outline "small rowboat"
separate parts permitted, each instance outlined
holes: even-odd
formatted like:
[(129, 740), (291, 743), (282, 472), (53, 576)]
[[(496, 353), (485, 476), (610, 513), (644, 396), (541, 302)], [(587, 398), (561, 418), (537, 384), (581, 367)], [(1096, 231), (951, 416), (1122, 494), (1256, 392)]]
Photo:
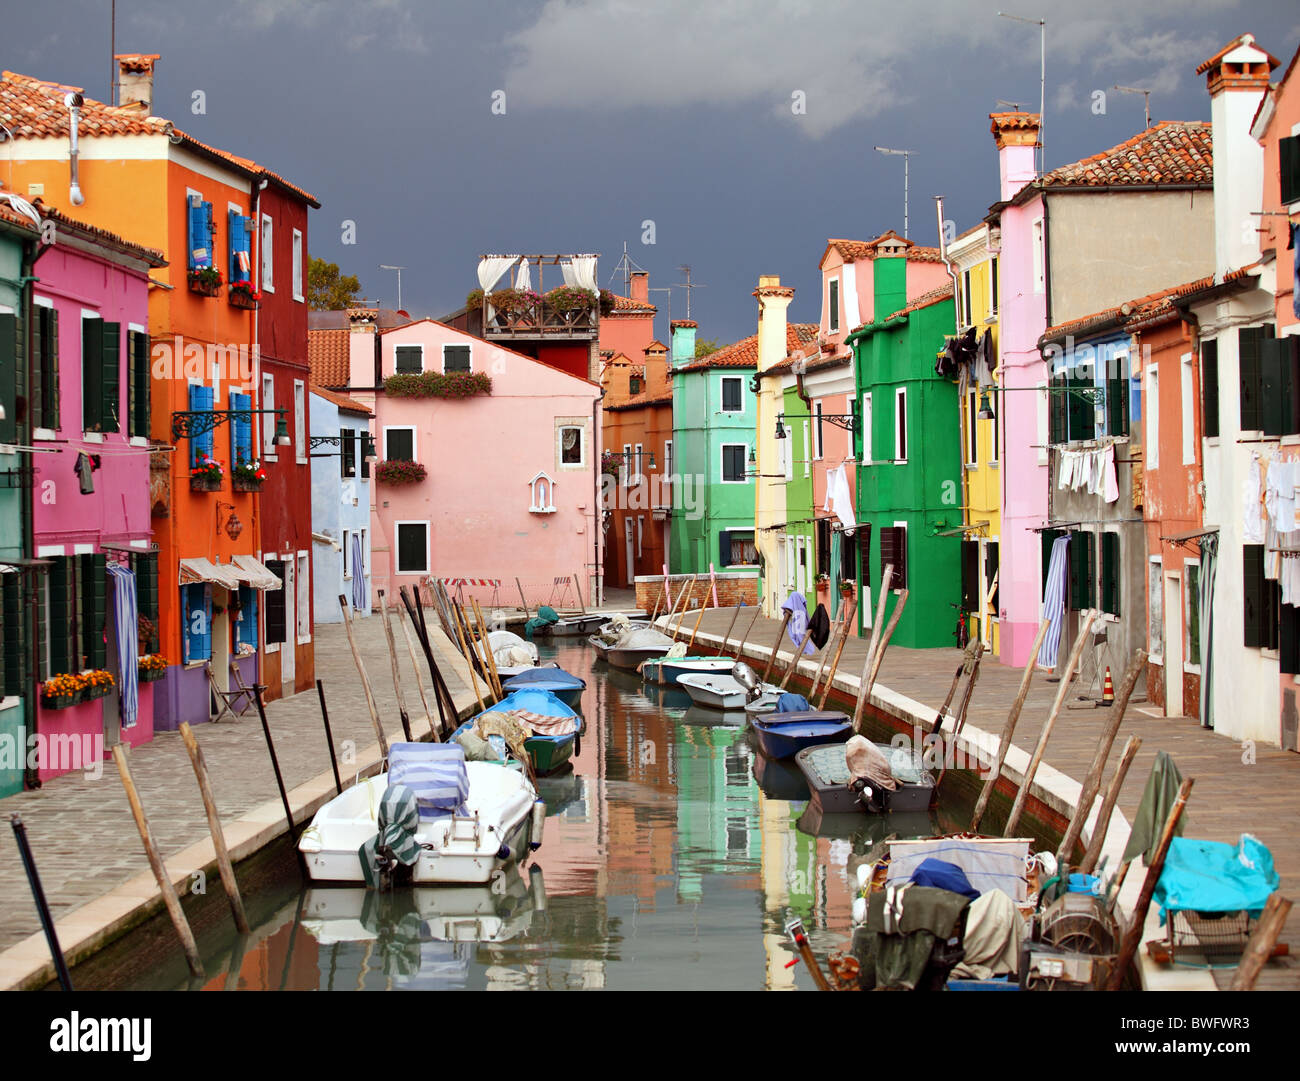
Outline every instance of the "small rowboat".
[(846, 741), (852, 733), (852, 725), (848, 716), (842, 712), (809, 710), (789, 713), (773, 713), (750, 717), (750, 721), (760, 750), (770, 759), (789, 759), (803, 749), (820, 745)]
[[(717, 709), (749, 711), (746, 704), (747, 690), (744, 685), (730, 675), (723, 673), (686, 674), (678, 678), (678, 686), (685, 688), (695, 704)], [(781, 692), (775, 685), (763, 683), (758, 701), (763, 702), (770, 701), (772, 711)]]
[[(494, 665), (499, 676), (503, 679), (531, 669), (538, 663), (538, 650), (535, 644), (509, 631), (493, 631), (488, 634), (488, 643), (493, 655)], [(480, 643), (474, 647), (482, 660), (484, 652)]]
[(458, 727), (451, 739), (473, 728), (480, 717), (488, 713), (503, 713), (531, 732), (523, 744), (536, 774), (540, 776), (553, 772), (569, 761), (574, 754), (579, 753), (583, 718), (550, 691), (536, 689), (516, 690), (496, 704)]
[(660, 632), (647, 628), (639, 628), (633, 630), (618, 642), (610, 647), (604, 657), (611, 666), (631, 670), (636, 670), (645, 661), (663, 657), (673, 645), (673, 640)]
[(503, 681), (503, 689), (509, 693), (521, 690), (539, 690), (551, 692), (564, 703), (572, 707), (577, 705), (586, 686), (586, 681), (556, 666), (529, 668)]
[[(811, 799), (825, 815), (867, 811), (852, 785), (854, 778), (848, 767), (844, 744), (836, 743), (810, 747), (796, 753), (795, 761), (808, 783)], [(875, 793), (886, 811), (916, 812), (928, 809), (935, 782), (933, 774), (917, 765), (908, 751), (882, 744), (876, 745), (890, 760), (891, 770), (899, 786), (895, 791), (881, 790)]]
[(734, 663), (730, 658), (697, 656), (693, 657), (660, 658), (648, 661), (642, 665), (642, 677), (648, 682), (664, 685), (675, 685), (681, 676), (692, 674), (729, 673)]
[(552, 637), (575, 637), (589, 635), (598, 630), (607, 620), (607, 616), (598, 614), (563, 618), (548, 626), (539, 629), (536, 633), (543, 634)]

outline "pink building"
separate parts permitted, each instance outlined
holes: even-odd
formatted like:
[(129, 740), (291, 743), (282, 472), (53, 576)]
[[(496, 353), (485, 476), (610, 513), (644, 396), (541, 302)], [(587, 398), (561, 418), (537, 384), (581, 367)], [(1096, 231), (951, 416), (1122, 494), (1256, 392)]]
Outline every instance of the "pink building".
[[(38, 669), (43, 691), (36, 715), (39, 779), (43, 781), (77, 768), (92, 769), (119, 740), (136, 746), (153, 738), (153, 684), (137, 681), (139, 656), (158, 651), (158, 568), (150, 521), (150, 341), (148, 333), (148, 280), (150, 269), (165, 265), (161, 255), (38, 204), (42, 217), (53, 224), (57, 241), (40, 254), (34, 288), (32, 407), (36, 471), (33, 492), (34, 552), (47, 563), (38, 591)], [(53, 677), (107, 671), (114, 679), (106, 697), (97, 689), (71, 697), (50, 695)], [(139, 624), (115, 600), (117, 576), (108, 568), (121, 567), (132, 575), (125, 587), (135, 595)]]
[[(373, 430), (378, 458), (373, 471), (372, 587), (390, 594), (433, 578), (500, 581), (502, 602), (514, 601), (518, 576), (531, 605), (548, 602), (556, 578), (581, 575), (585, 600), (591, 600), (600, 530), (598, 476), (599, 388), (595, 383), (427, 318), (380, 332), (363, 309), (350, 314), (348, 386), (326, 385), (374, 406)], [(492, 600), (494, 586), (477, 587), (480, 600)], [(317, 367), (317, 331), (313, 331), (313, 373)]]

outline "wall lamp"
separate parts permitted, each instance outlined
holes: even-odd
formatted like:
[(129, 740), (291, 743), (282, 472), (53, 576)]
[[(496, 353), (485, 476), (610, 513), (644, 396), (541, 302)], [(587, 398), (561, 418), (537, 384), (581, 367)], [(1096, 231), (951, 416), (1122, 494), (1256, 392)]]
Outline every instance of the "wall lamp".
[(201, 410), (172, 412), (171, 432), (173, 439), (193, 438), (206, 434), (233, 419), (245, 419), (251, 421), (253, 415), (273, 414), (277, 417), (274, 442), (277, 446), (291, 446), (285, 418), (287, 410), (283, 409), (266, 410)]
[[(853, 412), (846, 414), (831, 414), (823, 413), (819, 415), (810, 416), (808, 420), (815, 420), (826, 421), (851, 433), (856, 431), (858, 427), (858, 420), (855, 401)], [(785, 413), (780, 413), (777, 417), (775, 439), (782, 440), (787, 438), (784, 425)]]

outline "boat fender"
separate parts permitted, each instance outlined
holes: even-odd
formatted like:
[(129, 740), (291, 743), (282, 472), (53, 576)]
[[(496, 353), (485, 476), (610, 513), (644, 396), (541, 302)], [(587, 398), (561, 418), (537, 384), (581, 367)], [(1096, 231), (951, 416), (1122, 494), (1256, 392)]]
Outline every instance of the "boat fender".
[(503, 843), (499, 848), (497, 852), (497, 858), (503, 861), (508, 860), (511, 855), (511, 850), (509, 846)]
[(535, 912), (546, 912), (547, 897), (541, 868), (535, 864), (529, 868), (529, 884)]
[(535, 851), (541, 846), (546, 814), (546, 804), (539, 799), (534, 802), (531, 813), (530, 834), (530, 850)]
[(852, 918), (854, 925), (860, 925), (866, 922), (868, 910), (868, 901), (866, 897), (859, 896), (854, 898), (852, 905)]

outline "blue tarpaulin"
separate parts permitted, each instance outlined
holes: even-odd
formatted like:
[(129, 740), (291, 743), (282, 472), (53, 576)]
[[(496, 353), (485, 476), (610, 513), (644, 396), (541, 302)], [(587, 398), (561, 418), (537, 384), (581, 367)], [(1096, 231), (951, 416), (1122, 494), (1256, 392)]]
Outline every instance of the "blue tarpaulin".
[(1161, 907), (1161, 924), (1165, 921), (1167, 911), (1228, 912), (1245, 911), (1257, 916), (1280, 883), (1269, 849), (1251, 835), (1243, 834), (1237, 845), (1186, 838), (1174, 838), (1153, 897), (1154, 902)]
[(927, 886), (950, 891), (975, 900), (981, 895), (970, 883), (962, 869), (953, 863), (928, 857), (918, 865), (912, 875), (912, 884), (918, 886)]
[(787, 713), (809, 711), (811, 707), (807, 699), (801, 695), (790, 692), (783, 692), (777, 700), (776, 713)]

